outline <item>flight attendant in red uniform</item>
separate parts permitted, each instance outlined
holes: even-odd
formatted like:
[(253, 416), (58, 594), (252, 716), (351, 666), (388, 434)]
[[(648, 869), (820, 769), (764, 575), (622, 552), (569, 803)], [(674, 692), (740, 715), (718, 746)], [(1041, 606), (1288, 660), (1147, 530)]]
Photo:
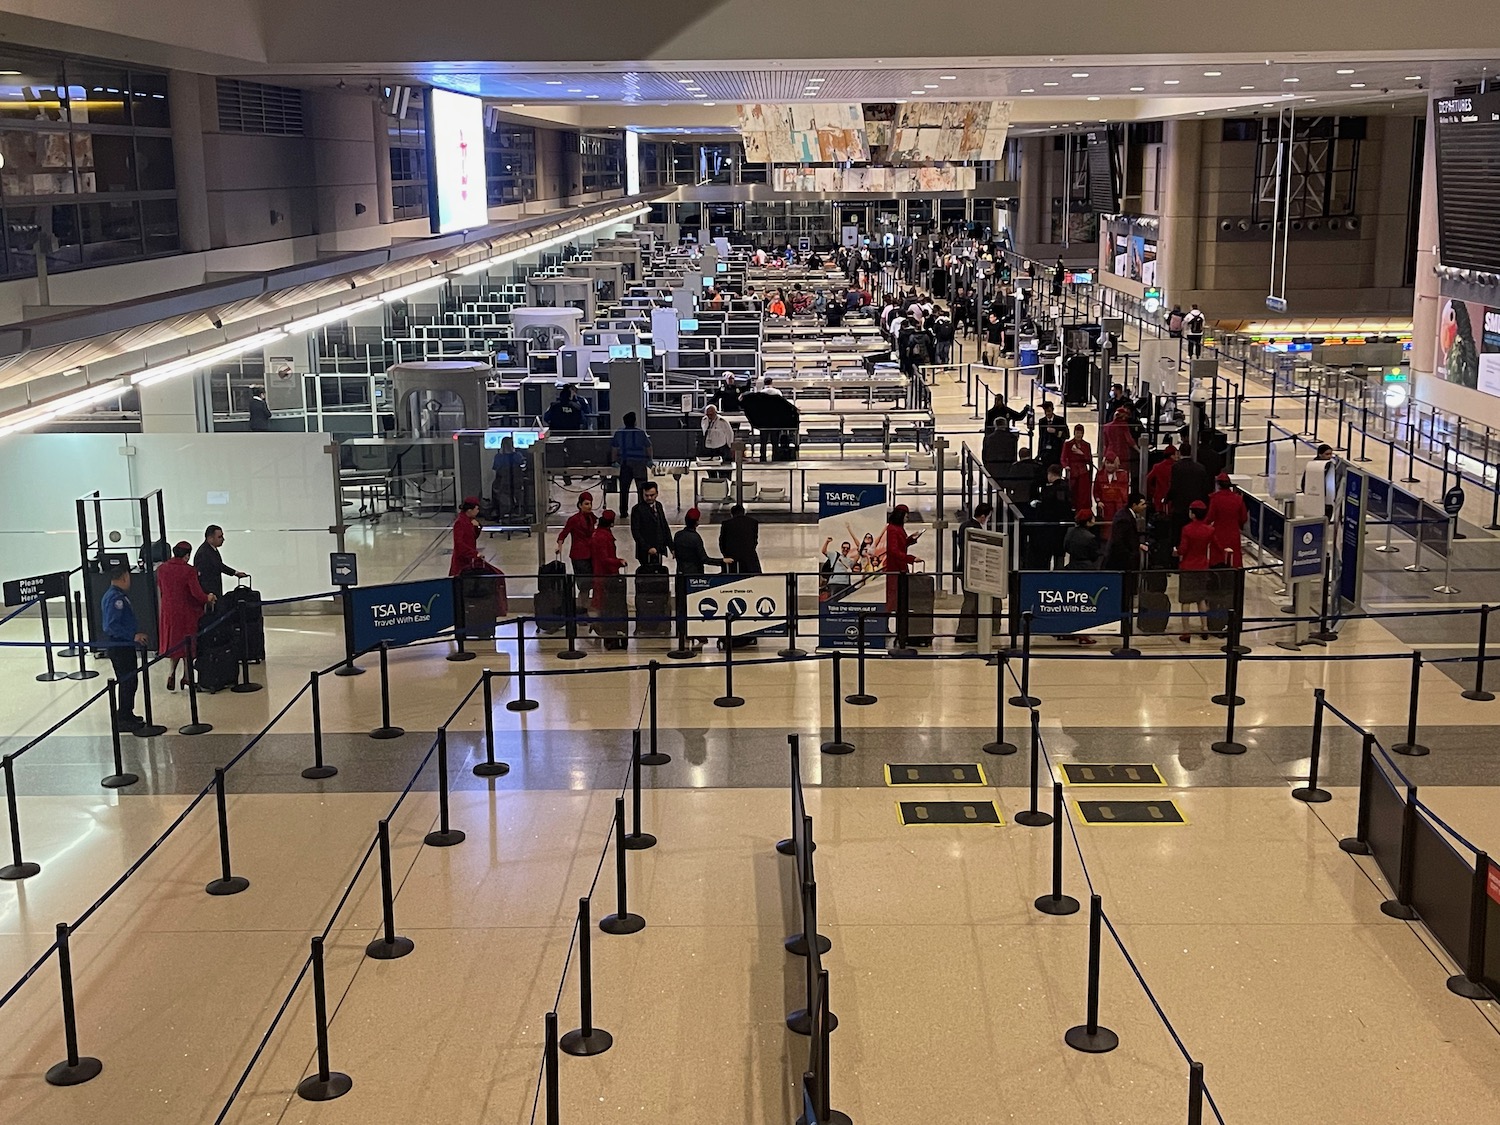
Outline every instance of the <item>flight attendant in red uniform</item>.
[(577, 499), (577, 510), (567, 520), (557, 538), (557, 552), (560, 556), (564, 539), (569, 539), (569, 559), (576, 578), (579, 595), (586, 598), (590, 595), (591, 589), (590, 577), (593, 572), (591, 560), (591, 541), (599, 519), (592, 513), (592, 497), (590, 491), (583, 491)]
[[(597, 526), (592, 535), (590, 547), (594, 578), (608, 578), (617, 575), (625, 566), (625, 561), (618, 557), (615, 538), (612, 530), (615, 520), (615, 513), (607, 508), (602, 512)], [(593, 584), (592, 607), (596, 614), (604, 609), (606, 582), (598, 581)]]
[[(190, 656), (189, 642), (195, 637), (205, 607), (214, 603), (216, 598), (202, 590), (196, 570), (189, 560), (192, 550), (192, 545), (184, 541), (173, 546), (172, 557), (156, 569), (159, 610), (157, 649), (170, 662), (166, 690), (175, 691), (177, 664)], [(191, 674), (191, 665), (185, 669), (182, 682), (186, 685)]]
[(899, 505), (890, 512), (885, 535), (885, 548), (883, 568), (888, 574), (886, 585), (886, 612), (896, 612), (899, 579), (895, 575), (910, 572), (912, 562), (921, 561), (915, 556), (910, 554), (908, 549), (917, 537), (909, 536), (904, 527), (909, 509), (904, 505)]
[(1130, 492), (1130, 475), (1113, 455), (1106, 453), (1104, 467), (1100, 469), (1094, 480), (1095, 513), (1101, 526), (1101, 536), (1107, 541), (1114, 516), (1126, 506)]
[(1084, 439), (1084, 426), (1075, 424), (1072, 439), (1063, 445), (1061, 463), (1067, 475), (1075, 511), (1092, 507), (1092, 488), (1094, 477), (1094, 466), (1091, 444)]
[(1209, 498), (1206, 520), (1213, 528), (1213, 564), (1226, 563), (1236, 568), (1243, 567), (1242, 546), (1242, 529), (1248, 525), (1248, 512), (1242, 497), (1234, 487), (1228, 474), (1221, 472), (1216, 476), (1216, 492)]
[(1189, 520), (1182, 530), (1176, 553), (1179, 561), (1179, 599), (1184, 611), (1183, 625), (1186, 630), (1178, 638), (1185, 642), (1191, 642), (1190, 618), (1186, 616), (1188, 605), (1196, 605), (1203, 618), (1202, 639), (1209, 639), (1208, 627), (1210, 567), (1214, 541), (1214, 528), (1206, 521), (1207, 505), (1196, 499), (1189, 505)]
[(475, 570), (498, 574), (499, 570), (487, 562), (478, 550), (478, 537), (480, 526), (478, 514), (480, 505), (476, 497), (466, 497), (461, 503), (459, 513), (453, 526), (453, 547), (451, 556), (449, 577), (455, 577), (467, 571)]

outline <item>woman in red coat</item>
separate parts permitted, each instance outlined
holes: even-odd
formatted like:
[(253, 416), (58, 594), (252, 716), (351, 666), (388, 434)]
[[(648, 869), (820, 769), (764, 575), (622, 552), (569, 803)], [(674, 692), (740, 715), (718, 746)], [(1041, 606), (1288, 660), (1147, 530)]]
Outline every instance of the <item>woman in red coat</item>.
[(1101, 526), (1101, 535), (1106, 541), (1114, 516), (1126, 505), (1130, 492), (1130, 477), (1128, 471), (1122, 468), (1117, 458), (1107, 452), (1104, 466), (1097, 474), (1094, 485), (1095, 511)]
[(1216, 478), (1217, 489), (1209, 499), (1206, 519), (1213, 527), (1213, 564), (1218, 565), (1227, 562), (1235, 568), (1243, 567), (1242, 546), (1242, 530), (1248, 523), (1248, 512), (1242, 497), (1234, 487), (1228, 474), (1220, 472)]
[(584, 490), (577, 498), (577, 510), (567, 520), (557, 538), (557, 553), (560, 557), (564, 539), (569, 539), (569, 557), (581, 597), (588, 598), (591, 591), (590, 577), (592, 573), (590, 543), (598, 522), (592, 511), (592, 494)]
[(890, 512), (884, 538), (885, 544), (883, 568), (888, 574), (886, 585), (886, 611), (894, 613), (897, 609), (897, 595), (899, 580), (895, 575), (910, 572), (910, 564), (921, 560), (908, 552), (908, 547), (917, 537), (906, 534), (904, 526), (909, 509), (904, 505), (899, 505)]
[[(625, 566), (625, 561), (618, 557), (612, 528), (615, 521), (615, 513), (607, 508), (602, 512), (590, 542), (590, 548), (594, 578), (608, 578), (617, 575)], [(596, 581), (593, 585), (591, 604), (596, 613), (604, 608), (606, 582)]]
[(1084, 426), (1075, 424), (1073, 438), (1063, 445), (1061, 464), (1067, 475), (1075, 511), (1093, 507), (1091, 495), (1094, 473), (1094, 467), (1091, 444), (1084, 439)]
[[(196, 637), (199, 623), (205, 607), (214, 603), (217, 598), (202, 591), (196, 570), (189, 560), (193, 547), (184, 540), (173, 547), (171, 559), (163, 563), (156, 571), (159, 613), (157, 651), (168, 659), (167, 691), (176, 690), (176, 673), (179, 662), (190, 656), (189, 643)], [(184, 672), (182, 683), (186, 685), (191, 674), (190, 663)]]
[(1183, 631), (1178, 638), (1185, 643), (1192, 640), (1190, 607), (1195, 607), (1202, 616), (1204, 640), (1209, 637), (1208, 629), (1210, 568), (1214, 530), (1206, 520), (1207, 506), (1199, 499), (1190, 504), (1188, 522), (1182, 529), (1178, 546), (1175, 550), (1179, 563), (1179, 600), (1183, 608)]
[(453, 526), (453, 544), (449, 576), (454, 577), (468, 571), (479, 571), (496, 574), (501, 573), (485, 560), (478, 550), (478, 537), (480, 525), (478, 514), (480, 505), (476, 497), (466, 497), (461, 503), (458, 516)]

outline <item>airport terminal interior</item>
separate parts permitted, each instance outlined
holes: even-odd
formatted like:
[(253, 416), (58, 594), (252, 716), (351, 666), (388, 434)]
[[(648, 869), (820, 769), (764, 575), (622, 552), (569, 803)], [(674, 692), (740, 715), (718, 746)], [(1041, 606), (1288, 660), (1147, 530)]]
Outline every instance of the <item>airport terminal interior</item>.
[(414, 13), (392, 2), (77, 0), (57, 10), (0, 2), (0, 1121), (17, 1125), (415, 1125), (1082, 1123), (1089, 1125), (1500, 1125), (1500, 667), (1500, 324), (1500, 11), (1420, 24), (1399, 4), (1338, 11), (1269, 0), (1247, 21), (1140, 0), (1073, 11), (936, 6), (508, 4)]

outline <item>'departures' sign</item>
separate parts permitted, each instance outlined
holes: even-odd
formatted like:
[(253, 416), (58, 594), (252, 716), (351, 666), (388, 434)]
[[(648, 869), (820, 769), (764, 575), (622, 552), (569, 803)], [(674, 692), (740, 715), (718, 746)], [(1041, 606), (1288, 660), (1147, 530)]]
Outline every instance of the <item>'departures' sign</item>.
[(352, 655), (375, 650), (383, 643), (395, 647), (435, 637), (455, 627), (455, 581), (449, 578), (375, 586), (346, 588), (344, 595), (347, 644)]

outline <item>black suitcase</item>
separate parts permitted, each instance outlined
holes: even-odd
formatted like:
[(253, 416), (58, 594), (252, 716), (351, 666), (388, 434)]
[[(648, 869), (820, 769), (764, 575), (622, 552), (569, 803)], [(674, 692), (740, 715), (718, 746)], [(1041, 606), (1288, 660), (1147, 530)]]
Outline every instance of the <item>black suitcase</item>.
[(626, 580), (621, 574), (605, 577), (595, 576), (594, 581), (596, 586), (603, 585), (602, 605), (593, 623), (594, 631), (604, 639), (604, 647), (608, 649), (624, 649), (627, 645), (628, 608), (626, 594)]
[(569, 598), (574, 588), (566, 563), (552, 561), (542, 565), (539, 570), (537, 591), (533, 601), (533, 615), (538, 632), (548, 634), (554, 633), (564, 628)]
[(1137, 630), (1144, 634), (1164, 634), (1167, 630), (1172, 607), (1170, 599), (1166, 592), (1167, 576), (1164, 572), (1145, 572), (1140, 575), (1136, 618)]
[(493, 640), (496, 633), (496, 623), (498, 616), (500, 580), (483, 572), (461, 574), (459, 580), (463, 614), (462, 636), (468, 640)]
[(640, 566), (636, 573), (636, 635), (641, 636), (668, 636), (672, 630), (672, 603), (670, 579), (666, 566), (648, 563)]
[(226, 630), (213, 630), (197, 638), (194, 671), (198, 690), (212, 694), (231, 686), (238, 681), (239, 666), (230, 632)]
[(907, 643), (918, 648), (932, 645), (934, 633), (934, 617), (936, 584), (934, 575), (927, 573), (910, 573), (907, 577), (908, 588), (907, 601)]
[(253, 663), (260, 663), (265, 661), (265, 636), (261, 593), (248, 586), (240, 585), (226, 592), (211, 612), (225, 615), (234, 632), (234, 655), (236, 659), (243, 659)]
[(1219, 566), (1209, 569), (1208, 592), (1208, 611), (1207, 620), (1209, 631), (1215, 634), (1224, 634), (1228, 631), (1233, 604), (1235, 585), (1235, 568)]

